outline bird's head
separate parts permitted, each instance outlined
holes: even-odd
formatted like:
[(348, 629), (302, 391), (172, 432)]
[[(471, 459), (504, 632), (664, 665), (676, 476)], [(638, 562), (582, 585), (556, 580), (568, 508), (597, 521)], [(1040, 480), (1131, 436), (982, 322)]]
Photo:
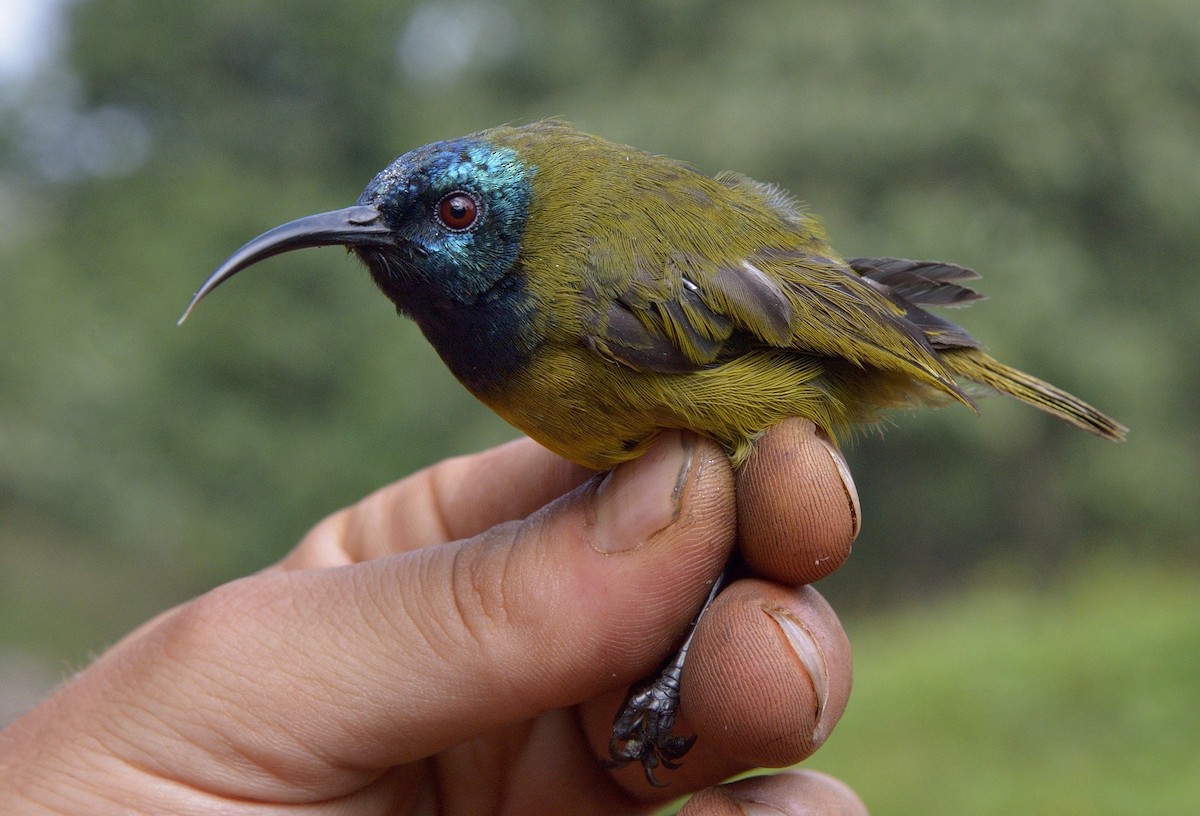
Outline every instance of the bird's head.
[(402, 312), (421, 318), (432, 312), (488, 301), (490, 294), (516, 267), (530, 199), (533, 171), (512, 148), (476, 136), (426, 145), (399, 157), (373, 179), (354, 206), (298, 219), (256, 236), (226, 260), (199, 288), (180, 320), (184, 320), (200, 300), (239, 271), (272, 256), (304, 247), (343, 245), (365, 262), (378, 286)]

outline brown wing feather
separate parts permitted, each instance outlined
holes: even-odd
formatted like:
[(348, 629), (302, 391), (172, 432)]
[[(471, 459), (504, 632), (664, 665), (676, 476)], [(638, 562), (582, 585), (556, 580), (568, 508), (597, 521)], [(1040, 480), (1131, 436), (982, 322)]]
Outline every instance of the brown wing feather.
[(904, 308), (835, 259), (792, 250), (760, 250), (737, 264), (708, 264), (693, 256), (674, 254), (655, 275), (647, 264), (639, 264), (627, 287), (610, 302), (587, 344), (606, 356), (635, 368), (670, 373), (709, 368), (754, 346), (792, 349), (806, 354), (843, 358), (864, 367), (875, 366), (903, 372), (968, 403), (921, 327), (906, 317)]
[(913, 304), (951, 307), (964, 306), (985, 298), (982, 294), (968, 287), (960, 285), (956, 281), (977, 279), (981, 276), (972, 269), (936, 261), (916, 261), (894, 258), (849, 258), (847, 264), (863, 277), (888, 287), (892, 294)]

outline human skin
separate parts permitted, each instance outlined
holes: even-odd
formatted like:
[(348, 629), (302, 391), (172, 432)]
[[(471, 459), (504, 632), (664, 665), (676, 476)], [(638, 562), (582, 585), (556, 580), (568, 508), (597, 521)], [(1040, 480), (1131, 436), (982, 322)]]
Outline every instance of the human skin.
[[(606, 474), (592, 474), (523, 439), (483, 453), (445, 461), (381, 490), (320, 522), (278, 565), (222, 586), (145, 623), (0, 735), (0, 812), (8, 814), (160, 813), (289, 814), (645, 813), (681, 794), (699, 791), (683, 814), (866, 813), (860, 801), (842, 783), (814, 772), (791, 771), (726, 785), (719, 782), (750, 767), (794, 765), (817, 749), (837, 721), (849, 695), (851, 668), (848, 642), (831, 608), (807, 584), (840, 566), (858, 529), (858, 503), (841, 454), (806, 421), (790, 419), (760, 439), (756, 455), (735, 476), (717, 445), (691, 434), (667, 433), (647, 454)], [(675, 732), (699, 737), (679, 770), (660, 772), (666, 788), (649, 787), (639, 766), (610, 769), (603, 764), (614, 715), (630, 683), (650, 672), (674, 647), (736, 544), (752, 573), (723, 592), (700, 625), (683, 674), (683, 714)]]

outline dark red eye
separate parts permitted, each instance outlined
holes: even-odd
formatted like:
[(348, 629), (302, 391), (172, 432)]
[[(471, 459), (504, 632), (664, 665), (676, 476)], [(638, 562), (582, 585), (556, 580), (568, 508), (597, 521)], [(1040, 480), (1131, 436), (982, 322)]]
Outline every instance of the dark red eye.
[(479, 210), (479, 204), (473, 196), (465, 192), (457, 191), (444, 196), (439, 203), (437, 209), (438, 218), (446, 228), (455, 231), (461, 231), (469, 229), (477, 221)]

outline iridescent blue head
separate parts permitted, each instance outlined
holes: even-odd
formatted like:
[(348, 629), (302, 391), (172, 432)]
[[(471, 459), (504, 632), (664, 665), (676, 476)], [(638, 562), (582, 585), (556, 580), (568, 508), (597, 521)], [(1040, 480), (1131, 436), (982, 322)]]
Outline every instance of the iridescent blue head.
[(254, 263), (287, 251), (322, 245), (344, 245), (365, 262), (377, 284), (401, 312), (414, 319), (456, 375), (477, 393), (493, 389), (531, 353), (536, 342), (528, 325), (530, 306), (520, 265), (521, 242), (530, 203), (533, 168), (526, 165), (514, 150), (477, 136), (431, 144), (402, 155), (373, 179), (353, 207), (298, 219), (262, 234), (234, 253), (199, 289), (179, 322), (184, 320), (198, 302), (222, 282)]
[(401, 311), (420, 319), (424, 310), (475, 304), (494, 297), (496, 286), (505, 286), (517, 263), (530, 197), (532, 172), (511, 148), (495, 146), (471, 137), (428, 145), (401, 156), (374, 178), (356, 204), (376, 210), (392, 239), (386, 243), (355, 246), (357, 254), (367, 263), (377, 283)]

